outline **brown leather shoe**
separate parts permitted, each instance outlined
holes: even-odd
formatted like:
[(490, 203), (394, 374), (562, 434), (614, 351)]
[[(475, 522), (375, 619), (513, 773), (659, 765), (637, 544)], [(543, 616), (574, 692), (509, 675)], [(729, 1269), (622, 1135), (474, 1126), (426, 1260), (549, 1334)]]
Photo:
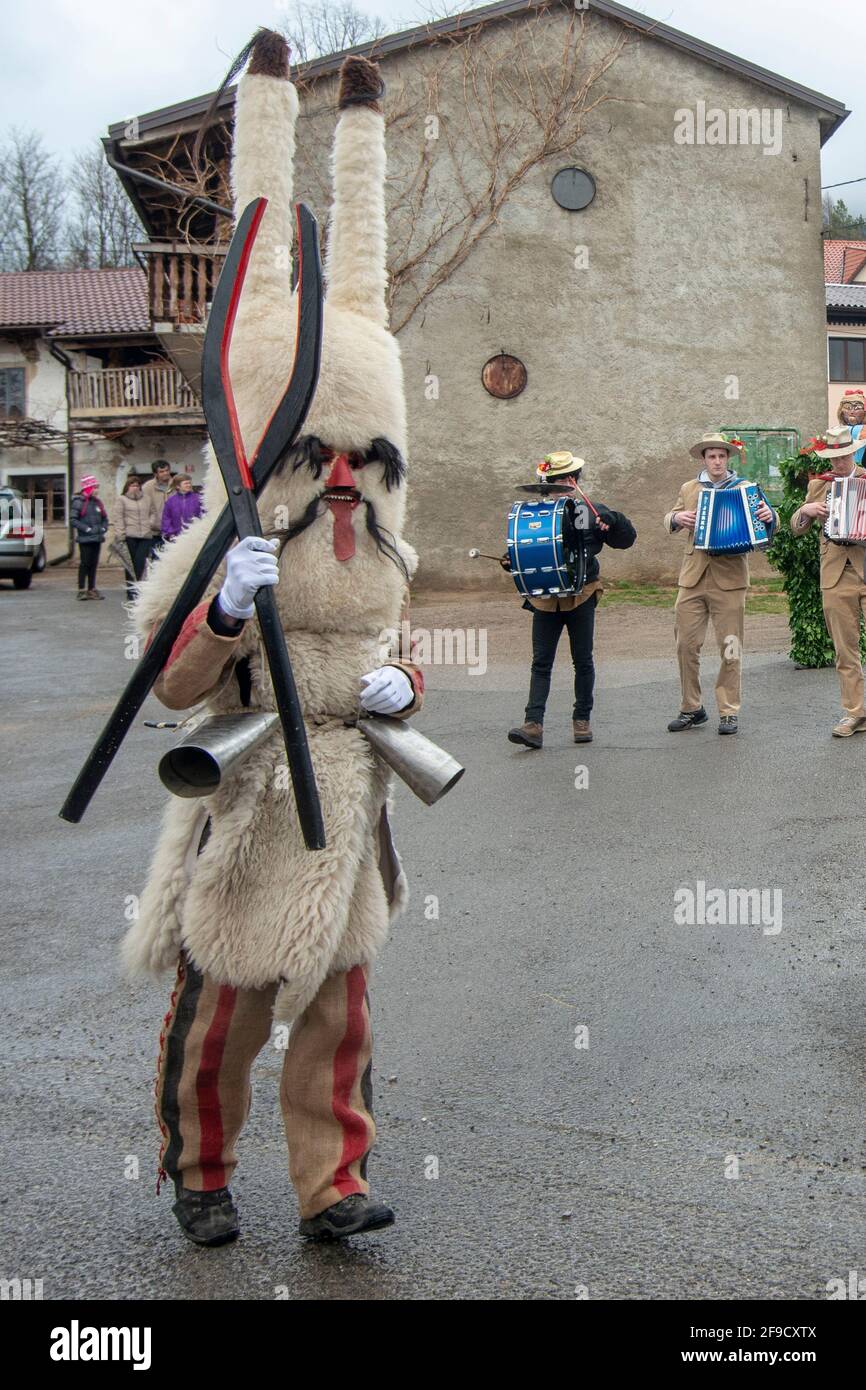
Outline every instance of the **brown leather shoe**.
[(584, 743), (591, 742), (593, 738), (589, 720), (574, 719), (573, 722), (574, 743)]
[(543, 740), (543, 727), (540, 723), (526, 722), (521, 726), (513, 728), (508, 732), (507, 738), (510, 742), (535, 749), (541, 749)]

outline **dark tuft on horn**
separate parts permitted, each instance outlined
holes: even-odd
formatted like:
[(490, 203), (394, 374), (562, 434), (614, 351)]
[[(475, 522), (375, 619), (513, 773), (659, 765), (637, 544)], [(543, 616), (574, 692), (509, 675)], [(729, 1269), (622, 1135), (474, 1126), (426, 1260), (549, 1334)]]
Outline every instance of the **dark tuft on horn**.
[(287, 79), (289, 75), (290, 48), (286, 40), (281, 34), (265, 29), (260, 29), (254, 37), (248, 71), (249, 73)]
[(290, 50), (284, 36), (261, 27), (236, 57), (210, 102), (201, 121), (192, 152), (192, 165), (197, 169), (206, 132), (216, 116), (222, 95), (250, 60), (249, 72), (288, 79), (289, 71)]
[(366, 106), (381, 113), (380, 98), (384, 95), (385, 87), (378, 65), (361, 56), (350, 56), (345, 59), (340, 70), (340, 86), (338, 104), (340, 110), (356, 105)]

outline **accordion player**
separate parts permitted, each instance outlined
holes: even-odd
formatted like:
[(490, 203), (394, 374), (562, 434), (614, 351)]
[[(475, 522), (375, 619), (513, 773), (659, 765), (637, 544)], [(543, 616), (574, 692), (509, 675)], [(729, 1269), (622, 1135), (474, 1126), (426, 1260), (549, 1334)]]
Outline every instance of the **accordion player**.
[(747, 482), (740, 482), (732, 486), (724, 488), (705, 487), (700, 493), (697, 501), (694, 547), (711, 555), (732, 555), (767, 549), (771, 540), (771, 531), (767, 524), (758, 518), (758, 510), (767, 501), (759, 485)]

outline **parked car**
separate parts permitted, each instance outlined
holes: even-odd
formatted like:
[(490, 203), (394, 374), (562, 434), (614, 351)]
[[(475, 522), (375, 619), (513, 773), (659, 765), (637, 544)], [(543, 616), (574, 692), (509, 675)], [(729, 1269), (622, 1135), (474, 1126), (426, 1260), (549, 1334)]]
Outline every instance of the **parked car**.
[(33, 574), (43, 571), (46, 565), (46, 554), (44, 542), (33, 519), (23, 505), (23, 494), (12, 488), (4, 486), (0, 488), (0, 579), (11, 578), (16, 589), (30, 588)]

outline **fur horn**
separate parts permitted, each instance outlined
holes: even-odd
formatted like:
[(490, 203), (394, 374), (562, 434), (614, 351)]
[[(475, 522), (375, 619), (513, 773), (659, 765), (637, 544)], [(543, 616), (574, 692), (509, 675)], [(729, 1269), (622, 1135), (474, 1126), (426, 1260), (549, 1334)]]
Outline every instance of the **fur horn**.
[(328, 303), (337, 308), (357, 313), (381, 327), (387, 327), (386, 289), (387, 285), (385, 191), (385, 126), (380, 101), (384, 88), (378, 65), (358, 56), (346, 57), (341, 68), (339, 103), (341, 109), (332, 150), (333, 200), (326, 263)]

